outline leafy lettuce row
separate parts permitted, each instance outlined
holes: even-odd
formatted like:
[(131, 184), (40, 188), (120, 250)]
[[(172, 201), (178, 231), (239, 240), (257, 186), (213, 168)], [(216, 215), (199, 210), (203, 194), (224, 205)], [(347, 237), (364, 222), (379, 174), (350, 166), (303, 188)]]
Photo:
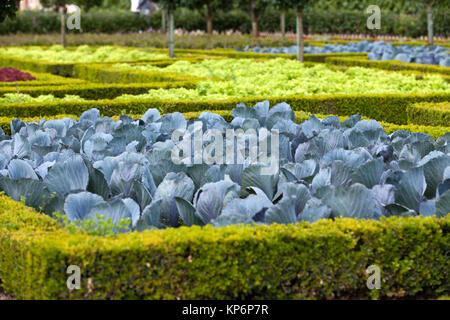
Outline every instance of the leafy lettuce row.
[(449, 85), (438, 75), (427, 75), (423, 80), (416, 80), (414, 76), (393, 72), (388, 72), (370, 68), (352, 67), (344, 71), (336, 70), (324, 64), (318, 64), (308, 67), (293, 60), (277, 58), (264, 61), (260, 61), (253, 59), (206, 59), (200, 62), (178, 61), (166, 67), (162, 68), (149, 64), (117, 64), (112, 66), (130, 71), (138, 71), (158, 72), (162, 74), (177, 73), (203, 78), (211, 77), (224, 79), (227, 81), (215, 81), (207, 80), (198, 82), (195, 89), (187, 88), (161, 89), (150, 90), (148, 94), (134, 96), (126, 95), (117, 98), (119, 99), (132, 99), (137, 97), (144, 99), (197, 100), (218, 100), (233, 97), (255, 97), (301, 95), (354, 94), (375, 94), (426, 93), (445, 92), (449, 91)]
[[(240, 223), (250, 224), (293, 223), (341, 216), (362, 219), (378, 219), (382, 216), (446, 216), (450, 211), (450, 132), (437, 139), (423, 133), (411, 133), (401, 130), (387, 135), (380, 123), (353, 115), (342, 122), (336, 115), (320, 119), (313, 116), (298, 125), (295, 121), (295, 115), (289, 105), (282, 103), (269, 109), (269, 102), (265, 101), (250, 108), (240, 103), (232, 112), (232, 121), (228, 122), (220, 115), (204, 111), (197, 119), (188, 120), (180, 113), (161, 115), (157, 109), (150, 109), (139, 119), (123, 116), (117, 121), (107, 117), (101, 117), (97, 108), (84, 112), (78, 120), (68, 118), (26, 123), (16, 119), (11, 122), (11, 136), (0, 130), (0, 189), (14, 200), (24, 200), (26, 204), (50, 215), (58, 211), (66, 215), (70, 221), (106, 217), (116, 224), (128, 218), (132, 230), (211, 224), (218, 226)], [(247, 158), (244, 164), (218, 165), (199, 164), (189, 165), (172, 163), (171, 154), (176, 144), (170, 137), (175, 130), (194, 132), (194, 120), (202, 122), (203, 130), (216, 129), (223, 133), (228, 129), (271, 129), (279, 131), (279, 169), (273, 174), (261, 175), (261, 165), (254, 164)]]
[(104, 46), (99, 48), (87, 46), (87, 45), (77, 47), (76, 49), (66, 49), (59, 45), (54, 45), (54, 46), (47, 48), (35, 46), (26, 48), (16, 47), (0, 48), (0, 55), (3, 55), (50, 62), (61, 63), (88, 62), (100, 62), (121, 61), (144, 60), (162, 59), (167, 58), (168, 55), (154, 52), (148, 52), (137, 49), (132, 49), (109, 46)]

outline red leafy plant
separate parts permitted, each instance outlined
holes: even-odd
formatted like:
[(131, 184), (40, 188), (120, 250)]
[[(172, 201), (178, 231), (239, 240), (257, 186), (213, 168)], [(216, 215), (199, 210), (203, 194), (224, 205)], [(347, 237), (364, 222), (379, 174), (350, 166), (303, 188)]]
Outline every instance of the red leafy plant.
[(0, 68), (0, 82), (5, 82), (26, 81), (30, 81), (35, 80), (37, 79), (30, 74), (31, 73), (23, 72), (22, 71), (12, 68)]

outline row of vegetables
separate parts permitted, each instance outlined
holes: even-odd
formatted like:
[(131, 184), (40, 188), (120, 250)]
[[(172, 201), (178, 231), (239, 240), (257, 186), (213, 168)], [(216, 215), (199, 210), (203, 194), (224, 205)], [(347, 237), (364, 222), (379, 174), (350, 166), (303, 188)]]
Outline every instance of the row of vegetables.
[[(147, 64), (137, 64), (123, 63), (111, 65), (113, 69), (128, 72), (138, 71), (155, 72), (169, 75), (175, 73), (207, 79), (198, 82), (194, 88), (151, 89), (146, 93), (138, 95), (122, 95), (116, 98), (121, 100), (142, 99), (187, 100), (221, 100), (229, 98), (301, 95), (364, 94), (378, 94), (382, 93), (403, 94), (421, 94), (445, 92), (450, 91), (450, 85), (440, 75), (426, 75), (419, 80), (414, 75), (397, 73), (358, 67), (349, 68), (343, 71), (330, 68), (323, 64), (319, 64), (312, 66), (306, 66), (292, 60), (279, 58), (266, 61), (258, 61), (250, 59), (207, 59), (200, 62), (178, 61), (166, 67), (162, 68)], [(34, 97), (15, 92), (0, 96), (0, 103), (49, 102), (58, 101), (62, 98), (55, 98), (51, 94)], [(82, 101), (81, 97), (67, 96), (63, 101)]]
[[(369, 60), (395, 60), (408, 63), (429, 64), (438, 65), (446, 67), (450, 67), (450, 60), (449, 49), (441, 46), (428, 47), (424, 45), (420, 46), (412, 46), (405, 44), (398, 46), (393, 46), (390, 42), (378, 41), (374, 42), (365, 40), (360, 42), (350, 42), (346, 44), (327, 44), (322, 47), (308, 46), (304, 48), (304, 53), (317, 54), (340, 53), (354, 52), (352, 53), (368, 53)], [(247, 46), (243, 49), (235, 49), (238, 51), (262, 53), (285, 54), (297, 54), (297, 46), (284, 47), (278, 48), (263, 48), (257, 47), (251, 48)]]
[[(157, 110), (151, 108), (138, 120), (124, 115), (117, 121), (100, 115), (97, 109), (86, 111), (77, 121), (71, 118), (25, 123), (18, 119), (11, 121), (11, 136), (0, 130), (0, 189), (13, 198), (48, 214), (63, 213), (70, 221), (93, 220), (98, 222), (108, 218), (115, 226), (122, 226), (125, 220), (130, 230), (212, 224), (218, 226), (240, 223), (254, 224), (291, 223), (343, 216), (362, 219), (378, 219), (382, 216), (404, 215), (443, 216), (450, 212), (450, 132), (436, 140), (427, 134), (398, 131), (387, 136), (379, 122), (364, 120), (355, 115), (342, 122), (335, 116), (319, 119), (313, 116), (299, 124), (295, 124), (295, 114), (285, 102), (270, 108), (266, 100), (251, 108), (239, 104), (232, 112), (233, 121), (228, 122), (218, 114), (204, 112), (196, 120), (186, 120), (180, 112), (161, 116)], [(177, 164), (172, 159), (172, 152), (181, 142), (172, 139), (173, 131), (182, 130), (195, 134), (195, 121), (200, 122), (203, 131), (214, 129), (223, 134), (228, 130), (267, 129), (268, 136), (258, 136), (258, 147), (272, 140), (273, 130), (279, 133), (279, 165), (274, 173), (262, 174), (265, 165), (252, 162), (250, 156), (254, 151), (251, 144), (232, 143), (245, 157), (244, 163), (228, 164), (215, 163)], [(202, 146), (206, 148), (211, 141), (204, 137)]]
[[(342, 216), (363, 219), (378, 219), (382, 216), (402, 215), (445, 216), (450, 210), (450, 132), (436, 139), (427, 134), (402, 131), (386, 134), (380, 123), (354, 115), (344, 120), (334, 116), (319, 119), (313, 116), (299, 124), (295, 122), (295, 115), (290, 106), (284, 103), (271, 107), (266, 100), (251, 108), (239, 104), (232, 112), (232, 121), (228, 122), (219, 114), (204, 112), (196, 119), (186, 119), (179, 113), (161, 115), (157, 109), (150, 109), (140, 119), (122, 115), (119, 120), (101, 116), (97, 108), (84, 112), (78, 120), (67, 118), (27, 123), (17, 119), (11, 121), (11, 129), (7, 134), (0, 128), (0, 189), (16, 201), (24, 200), (26, 204), (50, 215), (60, 212), (72, 222), (110, 220), (120, 231), (211, 224), (218, 226), (238, 223), (257, 224), (309, 222)], [(420, 81), (411, 75), (362, 68), (332, 69), (322, 64), (307, 66), (288, 59), (261, 61), (246, 59), (207, 59), (199, 62), (179, 61), (163, 68), (147, 64), (115, 63), (111, 68), (132, 71), (179, 73), (204, 78), (214, 78), (220, 81), (199, 81), (196, 88), (158, 89), (142, 95), (124, 95), (117, 98), (124, 100), (147, 98), (178, 100), (218, 100), (233, 97), (376, 93), (423, 93), (448, 92), (450, 85), (437, 75), (426, 75)], [(227, 130), (265, 130), (270, 134), (257, 137), (258, 146), (272, 142), (271, 129), (279, 133), (277, 171), (262, 175), (263, 165), (252, 162), (250, 155), (260, 152), (248, 142), (243, 145), (233, 141), (233, 145), (244, 157), (245, 162), (232, 164), (213, 163), (181, 164), (173, 162), (172, 152), (182, 143), (171, 138), (173, 133), (180, 130), (195, 133), (195, 122), (200, 122), (203, 130), (217, 130), (224, 136)], [(1, 54), (51, 62), (97, 62), (166, 58), (158, 53), (109, 47), (93, 48), (85, 46), (69, 50), (56, 46), (49, 48), (8, 48), (0, 50)], [(399, 55), (411, 55), (411, 62), (440, 63), (449, 59), (445, 48), (434, 47), (430, 53), (426, 47), (393, 46), (385, 43), (359, 42), (339, 46), (327, 45), (321, 48), (309, 48), (311, 53), (343, 52), (370, 52), (369, 58), (385, 60), (400, 59)], [(78, 95), (59, 98), (49, 95), (34, 97), (14, 92), (0, 97), (0, 103), (69, 101), (83, 101)], [(433, 62), (421, 60), (424, 54), (433, 54)], [(208, 139), (204, 137), (203, 148), (208, 146)], [(292, 53), (289, 48), (282, 53)]]

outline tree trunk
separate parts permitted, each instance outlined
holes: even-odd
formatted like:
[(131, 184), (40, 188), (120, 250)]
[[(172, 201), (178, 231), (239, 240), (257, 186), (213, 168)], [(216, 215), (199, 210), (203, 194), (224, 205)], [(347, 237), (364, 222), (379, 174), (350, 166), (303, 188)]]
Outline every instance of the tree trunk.
[(165, 9), (162, 9), (161, 14), (161, 32), (164, 34), (168, 33), (167, 32), (167, 21), (166, 19), (167, 13)]
[(280, 23), (280, 27), (282, 35), (283, 39), (284, 38), (286, 33), (285, 24), (285, 10), (283, 9), (281, 10)]
[(65, 33), (66, 21), (67, 9), (65, 6), (60, 8), (61, 16), (61, 44), (64, 49), (66, 46), (66, 38)]
[(255, 5), (256, 5), (254, 1), (252, 1), (250, 7), (250, 12), (252, 27), (252, 33), (253, 37), (258, 37), (259, 35), (258, 24), (258, 20), (255, 11)]
[(207, 15), (206, 19), (207, 25), (207, 32), (208, 34), (212, 34), (213, 32), (213, 16), (211, 4), (211, 1), (209, 0), (207, 3)]
[(297, 51), (298, 49), (297, 56), (297, 60), (298, 60), (303, 63), (304, 61), (304, 42), (303, 23), (303, 16), (302, 9), (298, 9), (297, 16)]
[(434, 42), (433, 39), (433, 17), (432, 8), (432, 4), (428, 4), (426, 5), (427, 15), (427, 19), (428, 37), (428, 42), (429, 46), (433, 46)]
[(169, 56), (170, 58), (174, 58), (174, 14), (172, 10), (169, 10)]

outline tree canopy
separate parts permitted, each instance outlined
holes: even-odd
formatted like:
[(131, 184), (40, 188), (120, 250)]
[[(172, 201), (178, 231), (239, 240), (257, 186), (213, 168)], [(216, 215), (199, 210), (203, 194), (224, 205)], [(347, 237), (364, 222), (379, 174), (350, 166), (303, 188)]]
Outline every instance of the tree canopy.
[(4, 21), (7, 17), (14, 17), (18, 9), (20, 0), (4, 0), (0, 1), (0, 22)]

